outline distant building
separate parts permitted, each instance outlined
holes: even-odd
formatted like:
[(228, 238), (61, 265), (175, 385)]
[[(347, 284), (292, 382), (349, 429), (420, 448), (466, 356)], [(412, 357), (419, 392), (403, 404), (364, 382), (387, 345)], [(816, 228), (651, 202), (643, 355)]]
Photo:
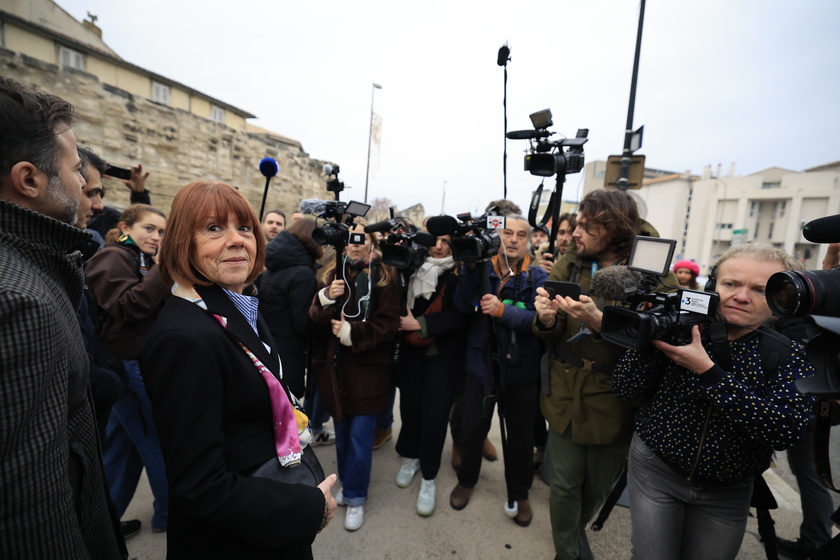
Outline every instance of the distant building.
[[(72, 102), (80, 119), (74, 129), (80, 144), (91, 147), (110, 163), (120, 166), (142, 163), (152, 174), (149, 183), (153, 204), (167, 210), (176, 192), (187, 183), (201, 178), (225, 181), (238, 187), (258, 210), (261, 202), (265, 181), (258, 169), (259, 161), (266, 156), (276, 158), (282, 170), (272, 181), (266, 205), (293, 212), (302, 199), (327, 197), (322, 167), (325, 162), (311, 159), (299, 142), (248, 123), (253, 114), (171, 79), (135, 65), (123, 59), (106, 44), (93, 16), (80, 23), (51, 0), (4, 0), (0, 6), (0, 74), (13, 78), (33, 89), (49, 91)], [(127, 189), (109, 179), (107, 204), (122, 208), (129, 202)]]
[[(801, 235), (802, 227), (811, 220), (828, 215), (840, 213), (840, 161), (798, 172), (774, 167), (745, 176), (734, 176), (734, 165), (727, 176), (713, 176), (708, 166), (701, 176), (684, 173), (670, 173), (651, 170), (652, 178), (646, 178), (641, 189), (629, 191), (641, 202), (642, 211), (663, 237), (677, 240), (675, 259), (690, 258), (700, 263), (702, 274), (707, 274), (720, 255), (731, 245), (754, 241), (770, 243), (799, 258), (807, 269), (819, 269), (827, 247), (808, 242)], [(602, 187), (604, 162), (587, 163), (585, 193)]]

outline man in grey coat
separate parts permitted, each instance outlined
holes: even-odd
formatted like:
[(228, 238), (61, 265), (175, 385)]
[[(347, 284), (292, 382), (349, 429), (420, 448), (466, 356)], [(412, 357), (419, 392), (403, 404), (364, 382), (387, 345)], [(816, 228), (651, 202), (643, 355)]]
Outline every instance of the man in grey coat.
[(20, 559), (117, 559), (121, 556), (107, 507), (98, 440), (88, 380), (88, 363), (76, 316), (82, 295), (83, 283), (79, 245), (91, 237), (73, 226), (84, 183), (74, 134), (70, 128), (74, 115), (72, 105), (56, 96), (28, 91), (15, 81), (0, 76), (0, 286), (0, 557)]

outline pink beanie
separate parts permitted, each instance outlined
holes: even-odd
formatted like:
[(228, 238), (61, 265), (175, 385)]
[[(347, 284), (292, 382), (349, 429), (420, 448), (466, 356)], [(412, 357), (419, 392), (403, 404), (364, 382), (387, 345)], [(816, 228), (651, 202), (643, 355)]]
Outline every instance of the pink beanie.
[(673, 265), (673, 271), (675, 272), (681, 268), (685, 268), (689, 270), (693, 273), (695, 277), (699, 275), (700, 270), (698, 265), (696, 262), (689, 260), (682, 260)]

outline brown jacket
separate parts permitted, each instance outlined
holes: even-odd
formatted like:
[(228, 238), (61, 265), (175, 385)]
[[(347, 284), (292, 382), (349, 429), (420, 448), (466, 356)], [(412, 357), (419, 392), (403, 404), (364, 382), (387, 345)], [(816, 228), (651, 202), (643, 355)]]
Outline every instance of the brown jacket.
[[(373, 289), (372, 306), (367, 319), (347, 317), (351, 330), (352, 347), (344, 346), (332, 335), (331, 321), (334, 317), (334, 305), (322, 306), (318, 294), (314, 296), (309, 314), (314, 323), (311, 362), (311, 370), (316, 376), (324, 404), (334, 418), (341, 419), (344, 414), (355, 415), (372, 414), (382, 411), (387, 407), (390, 385), (390, 376), (393, 345), (399, 328), (400, 307), (396, 273), (392, 273), (390, 283), (383, 287), (376, 287), (377, 275), (372, 281)], [(359, 271), (348, 268), (346, 278), (350, 288), (348, 296), (350, 301), (344, 310), (346, 315), (356, 315), (356, 281)], [(334, 359), (337, 346), (339, 359), (336, 367)], [(342, 306), (346, 299), (342, 298), (336, 305)]]
[(109, 243), (87, 263), (85, 274), (88, 285), (94, 296), (100, 310), (100, 342), (121, 359), (136, 360), (146, 337), (170, 292), (161, 280), (158, 268), (154, 266), (144, 275), (140, 273), (140, 250), (136, 246), (117, 243)]

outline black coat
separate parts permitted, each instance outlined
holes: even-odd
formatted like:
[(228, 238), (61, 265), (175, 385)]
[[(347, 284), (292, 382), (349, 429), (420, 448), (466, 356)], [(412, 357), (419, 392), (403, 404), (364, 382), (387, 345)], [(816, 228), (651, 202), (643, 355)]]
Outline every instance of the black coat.
[(251, 361), (230, 335), (235, 336), (275, 374), (280, 370), (276, 353), (268, 353), (260, 339), (274, 345), (264, 321), (259, 321), (260, 337), (219, 287), (196, 288), (211, 312), (228, 318), (228, 332), (207, 311), (180, 297), (170, 298), (153, 327), (140, 356), (140, 366), (151, 401), (169, 479), (170, 507), (167, 541), (167, 560), (186, 558), (219, 559), (242, 558), (256, 559), (307, 558), (323, 517), (325, 498), (319, 489), (242, 475), (275, 456), (270, 399), (264, 380)]
[(297, 238), (287, 231), (283, 231), (268, 244), (266, 251), (266, 271), (262, 276), (258, 297), (260, 301), (260, 310), (267, 323), (282, 361), (284, 380), (294, 394), (302, 398), (305, 386), (306, 354), (311, 323), (308, 314), (310, 304), (317, 289), (317, 281), (313, 266), (314, 260)]

